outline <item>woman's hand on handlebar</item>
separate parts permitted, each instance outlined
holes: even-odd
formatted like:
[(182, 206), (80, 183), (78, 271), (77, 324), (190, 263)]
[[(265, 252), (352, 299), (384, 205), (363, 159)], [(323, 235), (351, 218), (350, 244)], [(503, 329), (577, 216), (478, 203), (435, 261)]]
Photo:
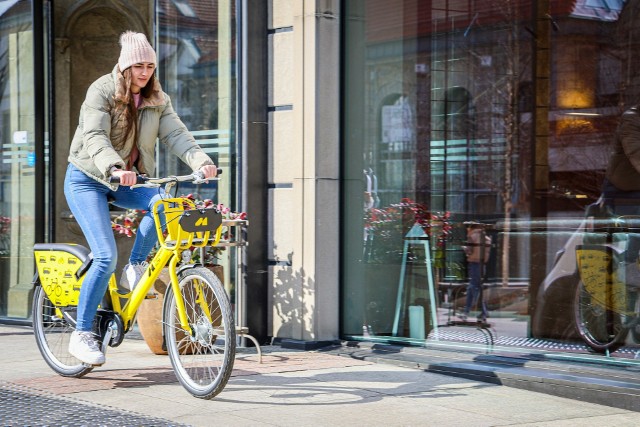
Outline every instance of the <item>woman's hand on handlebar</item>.
[(120, 185), (129, 186), (135, 185), (137, 183), (137, 179), (138, 175), (132, 171), (123, 170), (119, 169), (112, 172), (111, 176), (119, 179)]
[(204, 165), (198, 170), (204, 175), (204, 179), (214, 178), (216, 177), (218, 173), (217, 168), (215, 165)]

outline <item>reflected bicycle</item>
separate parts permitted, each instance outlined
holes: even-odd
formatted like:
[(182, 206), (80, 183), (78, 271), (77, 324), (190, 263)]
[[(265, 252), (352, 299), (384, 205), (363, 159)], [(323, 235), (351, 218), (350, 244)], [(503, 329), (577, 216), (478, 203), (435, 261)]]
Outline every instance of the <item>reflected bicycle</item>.
[(640, 342), (640, 286), (627, 283), (625, 255), (630, 234), (640, 231), (638, 218), (620, 216), (599, 223), (600, 227), (592, 228), (584, 234), (583, 243), (576, 246), (576, 261), (579, 280), (576, 289), (574, 303), (574, 314), (578, 333), (587, 345), (597, 352), (609, 354), (623, 346), (630, 332), (636, 342)]

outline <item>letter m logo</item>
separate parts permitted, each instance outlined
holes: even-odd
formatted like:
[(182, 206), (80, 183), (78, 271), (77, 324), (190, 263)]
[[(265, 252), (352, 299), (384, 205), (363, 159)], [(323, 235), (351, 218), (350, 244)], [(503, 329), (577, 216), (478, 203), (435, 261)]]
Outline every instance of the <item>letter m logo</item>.
[(203, 209), (201, 210), (186, 211), (181, 217), (179, 221), (180, 224), (183, 229), (188, 232), (198, 232), (215, 231), (222, 225), (222, 216), (216, 209)]

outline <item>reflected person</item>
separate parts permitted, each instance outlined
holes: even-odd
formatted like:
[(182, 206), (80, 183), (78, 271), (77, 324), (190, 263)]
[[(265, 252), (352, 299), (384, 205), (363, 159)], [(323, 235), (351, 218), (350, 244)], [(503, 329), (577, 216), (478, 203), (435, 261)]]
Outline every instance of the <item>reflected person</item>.
[(485, 224), (474, 221), (469, 221), (464, 223), (467, 225), (467, 241), (466, 246), (463, 246), (467, 260), (469, 283), (467, 289), (466, 304), (463, 312), (458, 316), (462, 321), (466, 321), (473, 306), (477, 303), (480, 305), (480, 313), (477, 317), (478, 321), (484, 323), (488, 316), (488, 312), (486, 304), (483, 297), (483, 279), (484, 267), (489, 259), (491, 242), (491, 238), (485, 234)]

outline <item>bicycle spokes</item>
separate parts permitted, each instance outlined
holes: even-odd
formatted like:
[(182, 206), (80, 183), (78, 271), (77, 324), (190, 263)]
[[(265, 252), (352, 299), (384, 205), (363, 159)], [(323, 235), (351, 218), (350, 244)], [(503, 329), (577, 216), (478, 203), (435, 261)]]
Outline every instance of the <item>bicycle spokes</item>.
[(198, 266), (180, 273), (179, 292), (183, 300), (185, 313), (191, 331), (190, 335), (180, 324), (179, 311), (174, 292), (167, 292), (169, 298), (165, 307), (165, 336), (170, 357), (178, 378), (185, 388), (197, 397), (210, 398), (219, 393), (230, 376), (235, 350), (235, 326), (226, 294), (220, 282), (210, 270)]

